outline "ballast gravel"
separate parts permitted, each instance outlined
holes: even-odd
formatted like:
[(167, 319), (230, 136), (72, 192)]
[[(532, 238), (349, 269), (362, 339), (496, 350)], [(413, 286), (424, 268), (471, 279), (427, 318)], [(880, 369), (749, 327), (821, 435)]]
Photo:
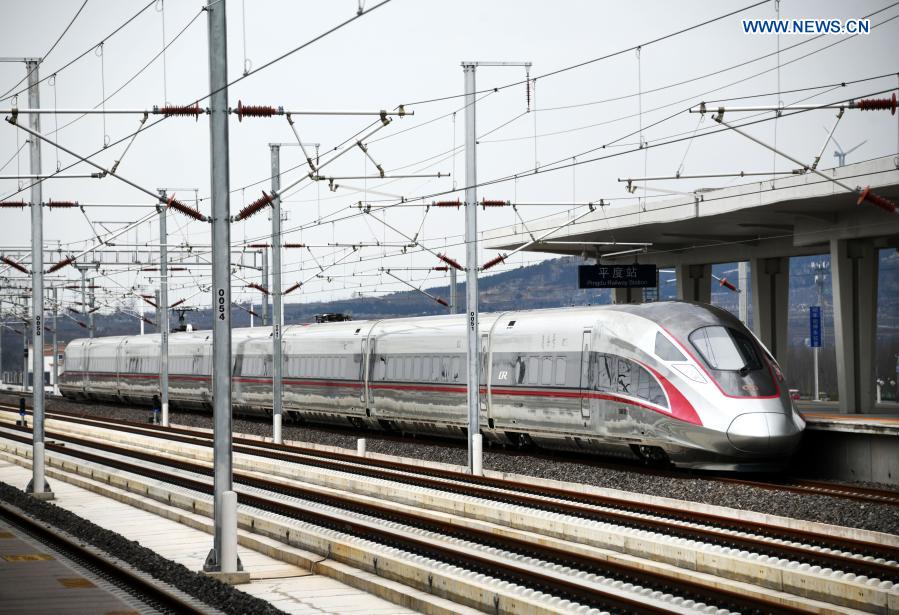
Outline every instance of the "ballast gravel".
[(100, 549), (165, 583), (182, 591), (223, 612), (235, 615), (276, 615), (284, 613), (267, 602), (247, 594), (233, 587), (159, 556), (153, 551), (114, 532), (96, 525), (50, 502), (38, 501), (16, 488), (0, 481), (0, 500), (10, 503), (33, 517)]
[[(484, 452), (484, 469), (647, 494), (775, 515), (894, 534), (899, 534), (899, 510), (896, 506), (861, 502), (833, 496), (791, 493), (743, 485), (723, 483), (703, 477), (701, 472), (666, 472), (658, 475), (614, 462), (604, 466), (602, 458), (590, 458), (544, 451), (533, 455), (487, 447)], [(283, 427), (283, 439), (340, 447), (355, 451), (358, 437), (366, 437), (369, 452), (458, 465), (467, 465), (467, 452), (463, 441), (407, 436), (386, 435), (381, 432), (293, 424), (286, 422)], [(88, 416), (143, 421), (150, 415), (148, 410), (94, 402), (82, 404), (54, 398), (48, 401), (48, 409), (56, 409)], [(211, 415), (198, 411), (171, 411), (171, 423), (210, 429), (212, 425)], [(265, 436), (271, 436), (271, 424), (264, 419), (234, 418), (233, 432)]]

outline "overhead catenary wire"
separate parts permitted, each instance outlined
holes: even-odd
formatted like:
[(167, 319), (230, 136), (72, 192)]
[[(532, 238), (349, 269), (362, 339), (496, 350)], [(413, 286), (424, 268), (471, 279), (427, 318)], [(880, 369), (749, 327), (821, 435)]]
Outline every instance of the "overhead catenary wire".
[(4, 94), (0, 95), (0, 99), (4, 98), (13, 90), (18, 87), (30, 77), (56, 48), (68, 32), (82, 12), (87, 4), (88, 0), (84, 0), (74, 15), (68, 23), (62, 32), (47, 51), (40, 57), (37, 65), (26, 73), (16, 84), (7, 90)]
[[(58, 74), (86, 56), (95, 50), (100, 43), (108, 40), (116, 35), (129, 25), (143, 13), (156, 3), (157, 0), (152, 0), (144, 5), (124, 22), (118, 26), (111, 32), (92, 45), (83, 52), (74, 58), (55, 70), (52, 74)], [(0, 100), (14, 97), (27, 91), (28, 87), (12, 92), (18, 85), (18, 84), (0, 96)], [(37, 81), (37, 85), (50, 78), (50, 74)]]

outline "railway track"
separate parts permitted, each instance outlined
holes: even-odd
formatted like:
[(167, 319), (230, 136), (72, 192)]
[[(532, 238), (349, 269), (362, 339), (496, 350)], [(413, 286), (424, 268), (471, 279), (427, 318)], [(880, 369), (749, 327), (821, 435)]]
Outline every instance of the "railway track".
[[(241, 504), (369, 541), (518, 586), (523, 589), (550, 595), (574, 604), (611, 612), (643, 612), (662, 613), (680, 610), (704, 612), (773, 613), (795, 613), (807, 611), (717, 588), (671, 575), (667, 576), (539, 542), (458, 525), (435, 518), (426, 512), (411, 513), (386, 504), (372, 504), (350, 496), (341, 496), (235, 471), (234, 478)], [(170, 458), (48, 431), (47, 451), (146, 477), (208, 495), (212, 494), (211, 469), (208, 465)], [(19, 428), (20, 434), (3, 433), (3, 437), (25, 444), (31, 443), (27, 430)], [(307, 506), (303, 502), (314, 502), (325, 509)], [(356, 517), (338, 516), (334, 513), (355, 513)]]
[(178, 615), (199, 615), (218, 612), (179, 592), (165, 586), (155, 579), (137, 571), (120, 561), (106, 555), (64, 532), (37, 520), (15, 507), (5, 502), (0, 502), (0, 518), (24, 534), (38, 541), (52, 551), (79, 565), (97, 577), (115, 586), (146, 606), (148, 612)]
[[(613, 525), (625, 531), (648, 532), (671, 539), (712, 545), (717, 549), (766, 562), (788, 562), (801, 570), (820, 571), (886, 588), (899, 580), (899, 547), (833, 536), (825, 532), (804, 531), (706, 513), (698, 514), (677, 508), (639, 503), (560, 488), (519, 483), (385, 460), (380, 460), (292, 445), (274, 446), (256, 439), (236, 437), (234, 441), (234, 453), (270, 460), (271, 466), (265, 481), (239, 470), (235, 475), (236, 482), (250, 488), (277, 493), (285, 481), (278, 479), (301, 475), (308, 481), (309, 470), (297, 470), (302, 467), (352, 475), (370, 483), (385, 481), (455, 497), (469, 498), (596, 523)], [(163, 438), (168, 442), (202, 447), (210, 457), (211, 437), (208, 432), (179, 428), (167, 428), (141, 423), (59, 415), (59, 419), (71, 425), (108, 429), (144, 437)], [(183, 461), (161, 461), (156, 457), (95, 440), (81, 444), (71, 435), (48, 429), (48, 438), (68, 445), (55, 450), (71, 455), (72, 446), (94, 447), (111, 454), (139, 457), (146, 463), (177, 464)], [(379, 516), (376, 509), (362, 510), (349, 500), (341, 502), (306, 487), (289, 492), (291, 497), (369, 516)], [(402, 516), (395, 505), (380, 509), (382, 520), (403, 524), (416, 531), (439, 533), (439, 528), (430, 526), (433, 514)], [(191, 461), (180, 469), (204, 476), (209, 474), (209, 468)], [(495, 543), (485, 543), (517, 557), (533, 557), (525, 552)], [(558, 565), (582, 572), (585, 564), (563, 559)], [(605, 573), (585, 572), (592, 575), (619, 580)], [(464, 540), (475, 545), (487, 537)], [(635, 577), (627, 577), (626, 584), (645, 586), (634, 582)], [(648, 593), (671, 594), (663, 588)], [(584, 599), (571, 594), (564, 594), (571, 600)], [(557, 562), (544, 553), (545, 561)], [(247, 501), (241, 492), (241, 503)], [(27, 439), (27, 432), (18, 436)]]
[[(792, 477), (761, 477), (745, 478), (708, 472), (701, 475), (703, 480), (727, 484), (748, 486), (772, 491), (844, 498), (850, 500), (899, 507), (899, 491), (890, 489)], [(503, 454), (515, 456), (535, 456), (542, 459), (561, 459), (572, 460), (601, 468), (627, 472), (669, 477), (673, 480), (696, 477), (695, 474), (663, 467), (647, 466), (638, 462), (630, 463), (599, 458), (594, 455), (581, 455), (574, 453), (561, 453), (552, 458), (544, 453), (511, 449), (503, 449)], [(406, 438), (378, 433), (378, 438), (401, 442), (409, 440)], [(465, 445), (444, 439), (438, 439), (441, 445), (461, 448)], [(324, 426), (320, 429), (341, 434), (347, 434), (348, 430)], [(78, 414), (60, 410), (53, 410), (57, 415), (78, 418)], [(0, 410), (18, 410), (13, 406), (0, 403)], [(123, 423), (136, 423), (123, 419)]]
[[(708, 513), (687, 512), (681, 509), (567, 490), (487, 477), (481, 477), (405, 463), (367, 458), (363, 461), (353, 454), (322, 451), (302, 446), (278, 445), (235, 436), (233, 447), (234, 452), (343, 472), (525, 507), (674, 536), (772, 557), (782, 558), (806, 564), (899, 583), (899, 548), (810, 531), (772, 526), (761, 526), (757, 523)], [(211, 449), (212, 435), (181, 428), (163, 428), (153, 425), (117, 423), (114, 428), (129, 433), (153, 433), (170, 440), (188, 444), (200, 444)], [(67, 417), (70, 422), (85, 425), (97, 424), (93, 419)], [(65, 441), (65, 435), (52, 435)]]

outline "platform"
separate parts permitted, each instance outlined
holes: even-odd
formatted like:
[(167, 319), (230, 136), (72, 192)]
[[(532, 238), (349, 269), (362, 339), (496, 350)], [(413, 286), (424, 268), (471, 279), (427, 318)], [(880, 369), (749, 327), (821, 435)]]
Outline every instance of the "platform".
[[(250, 572), (251, 582), (237, 587), (242, 591), (269, 602), (285, 612), (306, 615), (350, 614), (393, 615), (407, 615), (415, 612), (349, 586), (333, 579), (244, 548), (240, 546), (238, 552), (245, 569)], [(200, 571), (213, 540), (211, 535), (125, 504), (98, 495), (56, 479), (53, 483), (55, 504), (91, 521), (97, 525), (118, 533), (154, 551), (163, 557), (181, 564), (194, 571)], [(26, 608), (16, 613), (135, 613), (135, 608), (114, 607), (104, 610), (74, 611), (68, 608), (60, 610), (54, 595), (30, 590)], [(0, 481), (19, 487), (25, 485), (31, 476), (31, 470), (0, 460)], [(4, 577), (0, 582), (0, 604), (3, 604), (5, 581)], [(0, 559), (0, 572), (5, 570)], [(30, 585), (20, 582), (17, 587)]]
[(899, 414), (839, 414), (834, 407), (808, 408), (819, 404), (800, 404), (801, 413), (807, 424), (801, 445), (795, 457), (797, 469), (820, 477), (854, 481), (873, 482), (899, 486)]
[(147, 611), (145, 606), (130, 597), (121, 590), (97, 577), (93, 574), (0, 520), (0, 609), (3, 613), (28, 614), (65, 613), (69, 615), (136, 615)]

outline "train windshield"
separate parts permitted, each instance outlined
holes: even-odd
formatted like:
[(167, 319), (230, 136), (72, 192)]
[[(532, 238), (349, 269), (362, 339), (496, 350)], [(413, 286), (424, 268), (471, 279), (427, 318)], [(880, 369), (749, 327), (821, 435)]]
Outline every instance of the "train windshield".
[(755, 343), (751, 338), (738, 330), (721, 326), (707, 326), (694, 330), (688, 338), (718, 383), (727, 395), (756, 397), (777, 395), (776, 384)]

